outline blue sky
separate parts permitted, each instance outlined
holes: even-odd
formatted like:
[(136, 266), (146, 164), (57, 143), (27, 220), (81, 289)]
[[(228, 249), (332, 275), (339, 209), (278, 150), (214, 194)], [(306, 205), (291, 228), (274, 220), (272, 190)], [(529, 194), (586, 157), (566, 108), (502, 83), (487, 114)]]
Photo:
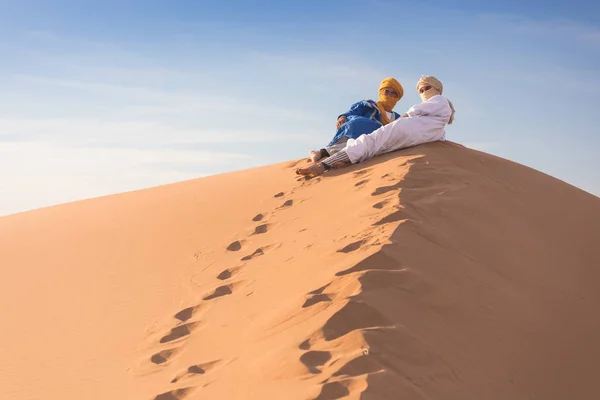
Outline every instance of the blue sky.
[(335, 118), (357, 100), (376, 97), (381, 78), (395, 76), (405, 87), (405, 95), (395, 109), (401, 113), (420, 100), (413, 86), (422, 74), (438, 76), (457, 111), (455, 124), (447, 130), (449, 139), (535, 168), (600, 196), (600, 142), (597, 115), (600, 109), (600, 6), (598, 2), (501, 2), (487, 4), (474, 1), (443, 2), (369, 1), (136, 1), (0, 1), (0, 215), (66, 202), (304, 157), (310, 149), (324, 146), (334, 134)]

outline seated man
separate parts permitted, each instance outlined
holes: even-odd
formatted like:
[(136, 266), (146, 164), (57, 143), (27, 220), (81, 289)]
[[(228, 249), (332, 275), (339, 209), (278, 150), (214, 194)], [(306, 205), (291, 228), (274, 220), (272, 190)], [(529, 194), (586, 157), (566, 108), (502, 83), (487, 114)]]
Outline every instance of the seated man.
[(439, 80), (432, 76), (422, 76), (417, 85), (417, 90), (423, 102), (413, 106), (401, 118), (370, 133), (362, 135), (357, 140), (349, 139), (345, 148), (336, 154), (306, 168), (297, 169), (296, 173), (300, 175), (319, 175), (332, 168), (336, 168), (354, 163), (358, 163), (369, 159), (376, 155), (429, 142), (445, 140), (445, 126), (453, 122), (455, 111), (453, 105), (449, 100), (442, 96), (443, 86)]
[(337, 131), (331, 142), (324, 148), (320, 150), (314, 150), (310, 152), (310, 159), (315, 162), (322, 158), (331, 156), (340, 150), (344, 148), (348, 139), (357, 139), (361, 134), (370, 133), (382, 126), (387, 124), (399, 118), (399, 114), (392, 111), (398, 100), (402, 98), (403, 94), (403, 89), (399, 82), (393, 78), (386, 78), (381, 82), (379, 90), (379, 98), (377, 102), (368, 99), (360, 101), (352, 105), (349, 111), (339, 116), (336, 125)]

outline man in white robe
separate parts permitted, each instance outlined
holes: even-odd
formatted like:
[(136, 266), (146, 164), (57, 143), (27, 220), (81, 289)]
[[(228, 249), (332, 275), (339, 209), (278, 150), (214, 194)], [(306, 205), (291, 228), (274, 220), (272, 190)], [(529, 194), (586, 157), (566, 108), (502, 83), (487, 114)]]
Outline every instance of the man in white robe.
[(442, 96), (443, 86), (439, 80), (432, 76), (422, 76), (417, 85), (417, 89), (423, 102), (413, 106), (400, 118), (368, 134), (364, 134), (357, 138), (348, 140), (346, 147), (340, 152), (309, 167), (296, 170), (298, 175), (319, 175), (330, 169), (365, 161), (375, 156), (403, 148), (410, 147), (429, 142), (445, 140), (445, 129), (446, 125), (453, 122), (454, 116), (454, 108), (451, 102)]

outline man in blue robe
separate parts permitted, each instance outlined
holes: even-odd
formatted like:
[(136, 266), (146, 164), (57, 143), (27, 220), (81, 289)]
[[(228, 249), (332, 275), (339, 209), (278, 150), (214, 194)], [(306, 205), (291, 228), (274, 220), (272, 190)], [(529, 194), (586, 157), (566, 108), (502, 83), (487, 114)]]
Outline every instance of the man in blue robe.
[(328, 157), (343, 149), (348, 139), (356, 139), (363, 134), (368, 134), (385, 125), (400, 118), (399, 114), (393, 111), (394, 106), (403, 96), (403, 89), (400, 83), (394, 78), (387, 78), (381, 81), (379, 92), (379, 98), (377, 102), (369, 99), (360, 101), (352, 105), (349, 110), (338, 117), (336, 125), (337, 131), (334, 137), (326, 147), (319, 150), (314, 150), (310, 152), (310, 158), (314, 163), (322, 158)]

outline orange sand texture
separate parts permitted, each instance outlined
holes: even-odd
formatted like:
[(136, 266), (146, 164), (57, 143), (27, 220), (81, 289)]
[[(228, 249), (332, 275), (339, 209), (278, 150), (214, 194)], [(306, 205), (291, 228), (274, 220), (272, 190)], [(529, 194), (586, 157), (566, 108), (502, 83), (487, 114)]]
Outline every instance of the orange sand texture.
[(382, 399), (600, 399), (600, 199), (532, 169), (446, 141), (407, 149), (313, 179), (296, 178), (293, 170), (307, 161), (284, 163), (57, 206), (0, 218), (0, 398), (20, 400), (131, 400), (271, 399), (275, 400)]

